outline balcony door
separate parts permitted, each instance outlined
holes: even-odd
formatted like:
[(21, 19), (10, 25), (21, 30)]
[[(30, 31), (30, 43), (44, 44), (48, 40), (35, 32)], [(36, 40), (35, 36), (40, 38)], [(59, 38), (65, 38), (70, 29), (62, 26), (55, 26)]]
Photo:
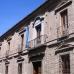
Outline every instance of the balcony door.
[(24, 42), (24, 34), (22, 34), (21, 37), (21, 52), (23, 50)]
[(66, 9), (65, 11), (61, 12), (61, 21), (62, 33), (63, 35), (67, 34), (68, 26), (68, 13)]
[(40, 25), (36, 26), (37, 36), (36, 43), (39, 44), (41, 43), (41, 23)]

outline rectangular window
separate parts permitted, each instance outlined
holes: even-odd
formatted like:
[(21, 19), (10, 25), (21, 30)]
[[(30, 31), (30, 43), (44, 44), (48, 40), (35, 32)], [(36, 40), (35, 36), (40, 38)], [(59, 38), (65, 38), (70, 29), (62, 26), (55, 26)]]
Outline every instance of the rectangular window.
[(22, 34), (21, 37), (21, 49), (23, 49), (24, 43), (24, 34)]
[(39, 62), (33, 62), (33, 74), (41, 74), (41, 61)]
[(68, 27), (68, 13), (66, 9), (65, 11), (61, 12), (61, 22), (62, 26), (67, 27)]
[(11, 37), (8, 37), (7, 41), (8, 45), (8, 50), (10, 50), (10, 49)]
[(5, 74), (8, 74), (8, 65), (5, 65)]
[(61, 19), (62, 31), (63, 34), (66, 34), (68, 29), (68, 11), (66, 10), (62, 12), (61, 13)]
[(10, 42), (8, 42), (8, 48), (10, 51)]
[(67, 55), (62, 55), (61, 58), (61, 65), (60, 63), (61, 68), (60, 66), (62, 74), (70, 74), (70, 58), (69, 54), (65, 54)]
[(22, 74), (22, 63), (19, 63), (18, 66), (18, 74)]
[(40, 43), (41, 43), (41, 24), (37, 26), (36, 25), (37, 37), (37, 44)]
[(26, 43), (26, 48), (30, 48), (29, 47), (30, 35), (29, 26), (25, 27), (26, 32), (25, 30), (26, 35), (25, 39)]

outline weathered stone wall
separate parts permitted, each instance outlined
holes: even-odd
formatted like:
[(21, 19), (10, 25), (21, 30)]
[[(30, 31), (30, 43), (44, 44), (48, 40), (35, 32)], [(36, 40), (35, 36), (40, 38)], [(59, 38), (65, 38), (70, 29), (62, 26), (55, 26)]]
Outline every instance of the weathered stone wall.
[[(43, 32), (42, 30), (42, 35), (45, 34), (47, 35), (47, 42), (57, 38), (57, 27), (61, 26), (60, 17), (60, 12), (58, 12), (55, 16), (55, 10), (54, 10), (50, 12), (46, 11), (43, 16), (44, 16), (44, 22), (43, 20), (42, 25), (44, 25), (42, 28)], [(42, 64), (42, 74), (60, 74), (59, 71), (59, 57), (58, 53), (56, 56), (55, 53), (56, 50), (54, 50), (58, 47), (54, 47), (50, 48), (47, 46), (45, 52), (45, 56), (43, 57)], [(14, 54), (12, 53), (18, 52), (18, 48), (22, 47), (21, 46), (21, 35), (20, 37), (19, 33), (15, 33), (12, 37), (12, 38), (10, 42), (10, 50), (9, 54)], [(22, 70), (22, 74), (33, 74), (33, 67), (32, 62), (29, 62), (29, 58), (28, 55), (23, 55), (25, 56), (21, 56), (25, 59), (24, 60), (22, 63), (23, 65)], [(70, 24), (69, 33), (72, 33), (74, 31), (73, 27), (74, 21), (74, 0), (73, 0), (72, 5), (70, 5), (67, 7), (66, 7), (68, 10), (68, 23)], [(18, 74), (18, 67), (17, 58), (13, 58), (9, 60), (10, 64), (9, 65), (8, 74)], [(6, 50), (8, 50), (8, 45), (7, 40), (4, 40), (4, 42), (2, 42), (1, 51), (0, 50), (1, 55), (0, 57), (5, 57)], [(37, 37), (35, 35), (36, 32), (34, 27), (33, 29), (33, 22), (32, 20), (29, 26), (30, 28), (30, 36), (31, 36), (30, 40), (32, 40)], [(70, 59), (71, 63), (70, 61), (71, 74), (74, 74), (73, 67), (74, 69), (74, 61), (73, 63), (74, 54), (72, 51), (70, 54)], [(1, 74), (5, 74), (5, 63), (3, 60), (0, 64), (0, 72)], [(24, 38), (24, 43), (23, 50), (25, 50), (25, 42), (26, 42)], [(24, 35), (25, 37), (25, 32)]]
[(42, 74), (59, 74), (59, 56), (57, 55), (55, 55), (55, 50), (53, 50), (57, 48), (55, 47), (56, 48), (51, 48), (47, 47), (45, 53), (45, 57), (43, 58), (42, 65)]

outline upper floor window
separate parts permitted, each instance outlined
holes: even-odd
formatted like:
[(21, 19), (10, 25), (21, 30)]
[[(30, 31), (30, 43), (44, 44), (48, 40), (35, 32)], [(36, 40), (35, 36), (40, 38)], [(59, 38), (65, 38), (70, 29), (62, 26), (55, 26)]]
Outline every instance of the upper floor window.
[(10, 51), (10, 40), (8, 43), (8, 48)]
[(68, 11), (66, 10), (62, 12), (61, 13), (61, 23), (63, 27), (67, 27), (68, 29)]
[(24, 34), (22, 34), (21, 37), (21, 51), (23, 49), (24, 43), (23, 44), (24, 40)]
[(37, 37), (40, 37), (41, 33), (41, 24), (37, 26), (36, 25)]
[(11, 39), (11, 35), (10, 38), (9, 36), (7, 40), (8, 46), (8, 50), (10, 50)]
[(36, 25), (37, 37), (37, 41), (36, 39), (37, 42), (35, 43), (41, 43), (41, 24), (37, 26)]
[(25, 36), (26, 48), (30, 48), (29, 47), (30, 35), (29, 26), (25, 27)]
[(60, 13), (61, 17), (61, 30), (63, 31), (61, 31), (63, 36), (66, 36), (68, 33), (68, 12), (69, 11), (65, 10), (64, 11)]

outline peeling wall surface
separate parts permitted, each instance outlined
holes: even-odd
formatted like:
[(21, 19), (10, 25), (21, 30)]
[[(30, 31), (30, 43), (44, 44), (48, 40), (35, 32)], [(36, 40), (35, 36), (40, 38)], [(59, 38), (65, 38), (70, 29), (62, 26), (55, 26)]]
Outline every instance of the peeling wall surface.
[[(35, 12), (36, 15), (33, 14), (33, 17), (28, 20), (28, 24), (26, 21), (23, 26), (23, 24), (19, 23), (21, 25), (17, 31), (14, 32), (16, 33), (10, 34), (11, 35), (5, 37), (1, 42), (0, 49), (0, 74), (74, 74), (74, 40), (74, 0), (56, 0), (56, 2), (53, 0), (51, 0), (46, 2), (47, 8), (48, 9), (43, 8), (42, 10), (40, 9), (41, 12)], [(47, 4), (49, 2), (48, 6)], [(67, 24), (67, 28), (66, 26)], [(29, 19), (29, 16), (28, 17)]]

